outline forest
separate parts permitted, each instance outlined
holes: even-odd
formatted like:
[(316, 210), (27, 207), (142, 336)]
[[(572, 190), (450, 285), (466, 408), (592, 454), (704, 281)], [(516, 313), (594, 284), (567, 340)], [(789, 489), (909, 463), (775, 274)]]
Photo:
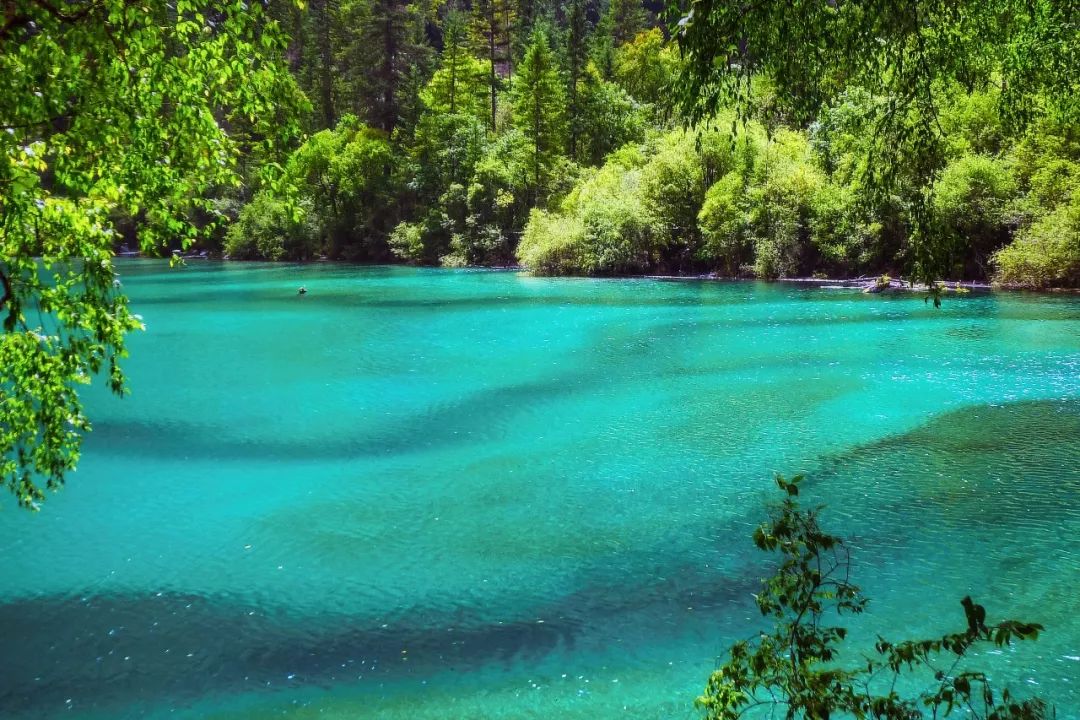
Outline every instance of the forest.
[[(288, 38), (285, 52), (303, 131), (285, 148), (249, 153), (243, 160), (244, 183), (216, 196), (210, 214), (232, 221), (198, 242), (197, 249), (234, 259), (331, 260), (449, 266), (520, 266), (548, 275), (709, 274), (730, 277), (848, 277), (911, 273), (920, 261), (916, 239), (920, 230), (936, 248), (931, 277), (1033, 287), (1075, 287), (1080, 281), (1080, 125), (1073, 97), (1029, 86), (1022, 112), (995, 60), (962, 58), (962, 72), (932, 77), (932, 108), (915, 107), (912, 115), (933, 113), (933, 146), (896, 144), (878, 119), (897, 104), (889, 89), (848, 75), (808, 110), (767, 66), (752, 70), (735, 98), (729, 93), (704, 110), (694, 106), (702, 93), (685, 83), (689, 54), (672, 33), (674, 13), (663, 6), (631, 0), (554, 2), (541, 0), (424, 0), (407, 4), (385, 0), (317, 0), (305, 9), (287, 5), (270, 8)], [(268, 163), (278, 170), (274, 182), (261, 182)]]
[[(1076, 487), (1080, 487), (1080, 294), (977, 291), (941, 304), (942, 280), (1050, 290), (1080, 287), (1080, 0), (671, 0), (287, 0), (10, 0), (0, 17), (0, 492), (18, 509), (0, 521), (0, 715), (7, 717), (480, 717), (752, 717), (913, 719), (958, 714), (985, 720), (1075, 717), (1077, 629)], [(778, 279), (863, 277), (869, 290), (907, 279), (935, 303), (868, 296), (844, 283), (659, 282), (631, 275)], [(787, 465), (800, 474), (774, 478), (785, 499), (776, 506), (762, 478)], [(514, 267), (528, 272), (428, 272), (426, 268)], [(747, 533), (770, 560), (747, 557)], [(535, 276), (625, 276), (600, 282)], [(78, 471), (77, 491), (53, 496)]]

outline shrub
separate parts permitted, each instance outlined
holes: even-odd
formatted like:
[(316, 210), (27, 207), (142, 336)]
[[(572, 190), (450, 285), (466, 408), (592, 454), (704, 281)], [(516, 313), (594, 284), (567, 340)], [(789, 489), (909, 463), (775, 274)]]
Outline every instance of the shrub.
[(750, 233), (755, 247), (754, 271), (758, 276), (766, 278), (788, 277), (797, 274), (805, 268), (815, 196), (825, 184), (824, 175), (813, 165), (809, 144), (805, 136), (791, 131), (780, 131), (754, 168), (754, 183), (749, 194)]
[(1010, 204), (1016, 192), (1016, 184), (1011, 174), (1002, 161), (980, 155), (966, 155), (949, 164), (935, 186), (934, 209), (943, 239), (949, 241), (949, 264), (953, 271), (967, 277), (987, 275), (986, 268), (987, 258), (1008, 240), (1011, 218), (1009, 212)]
[(582, 269), (581, 252), (585, 230), (584, 225), (578, 217), (571, 215), (563, 215), (533, 208), (517, 251), (519, 261), (530, 270), (538, 274), (547, 275), (571, 274)]
[(389, 245), (395, 257), (408, 262), (417, 263), (422, 262), (424, 255), (423, 231), (419, 224), (406, 222), (401, 222), (394, 229), (389, 238)]
[(632, 148), (625, 148), (613, 155), (601, 169), (586, 172), (555, 211), (531, 214), (518, 254), (519, 261), (530, 270), (544, 274), (584, 273), (589, 274), (613, 274), (647, 270), (657, 264), (665, 240), (659, 224), (643, 198), (642, 179), (645, 154)]
[(997, 689), (990, 675), (971, 666), (971, 658), (987, 650), (1037, 638), (1044, 626), (1015, 620), (991, 622), (984, 607), (966, 596), (958, 603), (965, 619), (957, 631), (928, 639), (889, 641), (879, 633), (872, 652), (856, 652), (844, 645), (849, 633), (843, 617), (863, 614), (869, 601), (851, 580), (850, 550), (842, 538), (829, 533), (819, 522), (820, 508), (804, 510), (798, 502), (801, 476), (788, 481), (778, 476), (776, 482), (788, 497), (752, 535), (758, 549), (781, 556), (754, 599), (762, 616), (769, 619), (773, 626), (731, 646), (726, 659), (710, 676), (704, 692), (696, 701), (708, 720), (740, 720), (748, 715), (819, 720), (842, 717), (915, 720), (948, 717), (954, 709), (975, 720), (1044, 720), (1053, 712), (1041, 698), (1019, 698), (1007, 688)]
[(234, 259), (305, 260), (314, 256), (318, 250), (318, 242), (315, 229), (310, 222), (309, 206), (305, 203), (291, 208), (286, 202), (267, 191), (261, 191), (241, 210), (237, 219), (227, 230), (224, 248), (225, 254)]
[(1071, 199), (1020, 232), (1012, 243), (995, 254), (993, 260), (998, 269), (997, 282), (1024, 285), (1039, 288), (1054, 286), (1080, 286), (1080, 190), (1074, 190)]
[(745, 206), (746, 193), (743, 178), (739, 173), (732, 171), (711, 186), (706, 193), (704, 203), (698, 215), (698, 220), (703, 239), (703, 243), (698, 252), (698, 257), (712, 264), (722, 264), (729, 275), (737, 275), (742, 265), (751, 259), (752, 246), (747, 236), (748, 215)]
[(287, 165), (289, 179), (304, 197), (310, 201), (313, 219), (324, 239), (326, 252), (333, 257), (343, 257), (351, 259), (382, 259), (387, 254), (386, 237), (394, 223), (396, 204), (391, 201), (398, 189), (395, 156), (385, 133), (363, 126), (353, 115), (344, 116), (335, 129), (317, 132), (293, 154)]
[(660, 242), (675, 249), (683, 256), (693, 253), (698, 244), (697, 218), (704, 200), (705, 189), (702, 159), (698, 146), (696, 132), (678, 130), (659, 137), (654, 143), (651, 155), (641, 171), (641, 197), (655, 222)]
[(647, 114), (644, 108), (620, 86), (602, 79), (594, 65), (590, 64), (584, 74), (579, 93), (580, 110), (577, 160), (592, 165), (600, 165), (608, 154), (628, 143), (634, 143), (643, 141), (647, 124)]

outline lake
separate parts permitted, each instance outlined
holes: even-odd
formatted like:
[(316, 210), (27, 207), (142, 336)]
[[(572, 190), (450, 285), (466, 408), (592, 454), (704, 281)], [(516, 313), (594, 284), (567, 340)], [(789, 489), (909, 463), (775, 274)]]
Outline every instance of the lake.
[(130, 339), (129, 396), (119, 401), (97, 385), (85, 394), (93, 426), (78, 470), (37, 516), (16, 509), (9, 495), (0, 500), (0, 709), (2, 717), (343, 718), (696, 718), (693, 702), (727, 645), (763, 626), (751, 599), (772, 560), (754, 549), (749, 535), (779, 495), (772, 475), (806, 473), (805, 501), (824, 503), (823, 522), (853, 547), (853, 578), (872, 600), (869, 612), (853, 624), (855, 645), (878, 632), (896, 640), (963, 629), (960, 598), (969, 593), (996, 619), (1011, 617), (1045, 624), (1040, 640), (977, 657), (1001, 684), (1055, 701), (1060, 719), (1080, 714), (1080, 296), (988, 293), (949, 297), (939, 311), (916, 296), (869, 296), (850, 290), (745, 282), (543, 279), (512, 272), (191, 262), (184, 269), (139, 260), (119, 262), (124, 287), (148, 328)]

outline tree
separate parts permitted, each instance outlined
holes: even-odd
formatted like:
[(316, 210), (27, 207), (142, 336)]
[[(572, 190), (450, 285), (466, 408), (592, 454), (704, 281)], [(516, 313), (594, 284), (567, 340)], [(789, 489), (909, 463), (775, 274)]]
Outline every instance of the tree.
[(1013, 243), (997, 252), (993, 259), (1000, 271), (999, 280), (1005, 283), (1013, 283), (1036, 287), (1075, 286), (1080, 282), (1080, 188), (1073, 191), (1071, 198), (1028, 227), (1024, 228)]
[(541, 202), (545, 197), (551, 171), (563, 147), (566, 102), (564, 85), (556, 66), (554, 55), (549, 45), (547, 35), (540, 29), (533, 33), (530, 44), (519, 68), (513, 92), (514, 122), (531, 144), (532, 196), (534, 202)]
[(588, 60), (588, 25), (584, 0), (571, 0), (567, 16), (566, 58), (568, 90), (568, 105), (567, 112), (569, 128), (568, 153), (572, 159), (578, 159), (578, 140), (582, 130), (582, 107), (580, 87)]
[(671, 88), (678, 71), (677, 52), (673, 45), (666, 44), (660, 29), (654, 28), (636, 36), (615, 51), (614, 62), (614, 75), (618, 82), (638, 101), (651, 104), (659, 110), (666, 112), (670, 108), (666, 101), (670, 96)]
[(325, 253), (335, 259), (362, 260), (384, 260), (388, 253), (385, 239), (397, 221), (394, 205), (390, 200), (397, 190), (394, 154), (385, 132), (365, 126), (352, 114), (343, 116), (334, 130), (323, 130), (309, 138), (288, 160), (285, 172), (293, 193), (306, 201), (314, 214), (312, 221), (318, 228)]
[(329, 0), (312, 0), (310, 13), (316, 36), (316, 42), (318, 50), (318, 57), (316, 65), (318, 69), (319, 103), (323, 128), (333, 128), (336, 122), (336, 112), (334, 104), (333, 87), (334, 66), (333, 61), (333, 49), (331, 43), (331, 33), (332, 21), (329, 5)]
[(488, 96), (487, 69), (471, 53), (465, 18), (458, 11), (452, 11), (448, 15), (444, 24), (443, 41), (444, 45), (439, 67), (421, 94), (421, 100), (425, 109), (432, 112), (449, 115), (462, 114), (477, 118), (482, 122), (487, 119), (486, 101)]
[(511, 29), (513, 25), (513, 9), (511, 0), (477, 0), (473, 5), (474, 18), (473, 23), (477, 35), (482, 41), (484, 54), (488, 62), (488, 86), (490, 105), (489, 129), (493, 134), (496, 130), (497, 116), (497, 100), (501, 79), (510, 75), (512, 46), (511, 37)]
[(433, 50), (427, 42), (425, 31), (428, 19), (434, 13), (430, 3), (425, 0), (410, 3), (403, 0), (341, 0), (336, 12), (330, 14), (335, 33), (334, 67), (340, 96), (338, 104), (344, 111), (354, 114), (367, 124), (390, 133), (402, 123), (409, 131), (419, 111), (416, 101), (417, 94), (427, 81), (432, 70)]
[(952, 2), (797, 2), (769, 0), (747, 4), (713, 0), (696, 0), (678, 23), (678, 38), (686, 58), (678, 91), (683, 110), (691, 120), (708, 119), (725, 104), (734, 104), (745, 119), (753, 109), (753, 79), (762, 74), (776, 81), (788, 115), (799, 124), (809, 123), (844, 90), (860, 86), (882, 102), (874, 104), (868, 153), (875, 159), (865, 165), (873, 190), (895, 191), (897, 176), (910, 174), (915, 180), (905, 198), (912, 232), (914, 270), (929, 281), (948, 267), (949, 249), (934, 241), (932, 204), (933, 184), (946, 162), (940, 107), (943, 87), (963, 87), (969, 92), (997, 84), (1001, 89), (998, 111), (1013, 124), (1020, 124), (1047, 107), (1075, 113), (1079, 101), (1073, 69), (1080, 59), (1080, 5), (1074, 0), (1003, 0)]
[(589, 165), (600, 165), (608, 154), (631, 142), (639, 142), (644, 138), (647, 125), (647, 114), (644, 107), (638, 103), (619, 85), (603, 80), (595, 65), (590, 62), (582, 74), (578, 84), (577, 156), (571, 159)]
[[(754, 530), (754, 544), (763, 551), (780, 553), (782, 563), (755, 597), (761, 614), (774, 620), (774, 629), (731, 646), (728, 661), (711, 675), (704, 693), (697, 701), (709, 720), (739, 720), (749, 709), (780, 709), (786, 719), (826, 720), (831, 717), (853, 717), (877, 720), (914, 720), (946, 716), (955, 708), (978, 720), (1035, 720), (1049, 717), (1046, 704), (1037, 698), (1018, 699), (1007, 689), (997, 692), (988, 675), (966, 665), (972, 650), (985, 645), (1005, 646), (1016, 640), (1035, 639), (1043, 628), (1037, 624), (1010, 620), (988, 625), (985, 608), (966, 597), (960, 601), (966, 624), (960, 631), (929, 640), (893, 642), (879, 636), (874, 648), (877, 655), (847, 666), (841, 651), (848, 630), (832, 623), (845, 614), (861, 614), (868, 602), (850, 580), (850, 553), (841, 539), (825, 531), (818, 522), (818, 510), (801, 510), (796, 500), (802, 478), (776, 479), (786, 498), (769, 522)], [(896, 680), (901, 675), (932, 678), (930, 686), (913, 697), (905, 697), (898, 692)]]
[(608, 6), (606, 14), (608, 21), (607, 25), (610, 30), (613, 43), (616, 48), (629, 41), (645, 28), (647, 17), (640, 0), (610, 0)]
[(419, 96), (424, 108), (416, 127), (411, 150), (415, 175), (412, 185), (426, 214), (423, 230), (411, 227), (397, 238), (412, 238), (420, 231), (423, 241), (422, 253), (416, 253), (416, 243), (397, 242), (395, 248), (407, 248), (406, 252), (395, 251), (396, 255), (415, 261), (435, 261), (446, 252), (451, 237), (464, 231), (466, 186), (485, 145), (488, 114), (488, 66), (471, 55), (462, 16), (452, 12), (447, 19), (444, 31), (444, 47), (439, 68)]
[(89, 3), (55, 3), (39, 0), (8, 2), (0, 27), (0, 290), (3, 333), (0, 337), (0, 482), (14, 493), (20, 506), (38, 509), (46, 488), (57, 489), (77, 464), (82, 434), (90, 428), (76, 389), (104, 369), (112, 392), (123, 394), (125, 336), (142, 325), (130, 310), (113, 269), (112, 245), (119, 240), (118, 223), (134, 228), (130, 236), (148, 251), (171, 242), (184, 247), (209, 230), (194, 217), (215, 217), (207, 191), (240, 183), (236, 157), (241, 146), (281, 147), (299, 132), (293, 115), (305, 106), (282, 61), (286, 40), (258, 3), (188, 0), (167, 7), (106, 0)]

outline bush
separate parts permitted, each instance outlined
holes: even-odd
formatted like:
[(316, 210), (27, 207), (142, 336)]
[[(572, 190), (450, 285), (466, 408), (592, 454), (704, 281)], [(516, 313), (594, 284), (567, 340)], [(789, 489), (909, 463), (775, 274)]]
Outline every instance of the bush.
[(745, 206), (746, 192), (743, 176), (733, 170), (711, 186), (706, 193), (704, 203), (697, 219), (704, 242), (698, 252), (698, 258), (713, 264), (722, 264), (729, 276), (738, 275), (741, 267), (751, 259), (752, 247), (747, 235), (748, 217)]
[(517, 250), (518, 260), (532, 272), (543, 275), (553, 275), (572, 274), (582, 269), (581, 253), (585, 230), (584, 225), (578, 217), (571, 215), (562, 215), (538, 209), (533, 209)]
[(984, 277), (988, 275), (986, 267), (989, 256), (1007, 242), (1012, 219), (1009, 211), (1016, 192), (1016, 184), (1011, 174), (1002, 161), (980, 155), (966, 155), (949, 164), (935, 186), (934, 210), (943, 238), (949, 242), (949, 264), (953, 271), (965, 277)]
[(754, 272), (761, 278), (792, 277), (807, 269), (811, 227), (816, 196), (825, 184), (825, 178), (819, 169), (813, 165), (809, 144), (805, 136), (791, 131), (780, 131), (754, 168), (754, 183), (749, 194), (749, 208), (750, 232), (755, 248)]
[(401, 222), (394, 229), (389, 238), (389, 245), (395, 257), (404, 261), (414, 263), (422, 262), (424, 255), (423, 231), (420, 225), (415, 223)]
[(648, 103), (658, 109), (669, 107), (668, 98), (679, 70), (680, 62), (677, 50), (672, 46), (665, 43), (663, 35), (657, 27), (639, 34), (630, 41), (615, 50), (613, 62), (614, 75), (618, 83), (640, 102)]
[(643, 141), (647, 124), (647, 114), (644, 108), (620, 86), (602, 79), (594, 65), (589, 65), (585, 72), (579, 93), (580, 110), (577, 160), (592, 165), (599, 165), (608, 154), (628, 143), (634, 143)]
[(524, 225), (529, 213), (528, 197), (529, 147), (525, 137), (517, 130), (509, 130), (487, 146), (483, 155), (477, 163), (467, 191), (468, 221), (470, 232), (479, 234), (495, 232), (505, 237), (511, 236)]
[(290, 207), (286, 202), (267, 191), (261, 191), (241, 210), (237, 219), (228, 229), (223, 250), (231, 259), (306, 260), (317, 254), (318, 248), (317, 234), (309, 219), (310, 215), (306, 203), (296, 207)]
[(880, 633), (872, 653), (855, 651), (845, 645), (849, 630), (842, 624), (844, 617), (862, 614), (869, 601), (851, 581), (850, 550), (843, 539), (826, 531), (819, 522), (820, 508), (803, 509), (798, 502), (801, 476), (788, 481), (778, 476), (776, 482), (788, 497), (752, 535), (758, 549), (781, 556), (754, 599), (762, 616), (769, 619), (773, 626), (731, 646), (726, 661), (711, 674), (704, 692), (696, 701), (708, 720), (740, 720), (748, 714), (824, 720), (830, 718), (887, 718), (911, 720), (948, 717), (955, 707), (972, 720), (1041, 720), (1052, 717), (1050, 708), (1039, 698), (1018, 698), (1007, 688), (997, 689), (988, 674), (972, 667), (970, 659), (987, 650), (1012, 646), (1012, 642), (1037, 639), (1044, 626), (1010, 619), (991, 624), (985, 608), (966, 596), (958, 603), (965, 619), (957, 631), (928, 639), (889, 641)]
[(660, 242), (677, 252), (679, 265), (696, 250), (699, 243), (697, 220), (705, 196), (704, 170), (696, 132), (677, 130), (655, 139), (650, 156), (641, 173), (641, 197), (650, 215), (654, 218)]
[(811, 230), (813, 248), (819, 256), (818, 262), (832, 273), (840, 275), (853, 275), (878, 269), (893, 258), (884, 257), (883, 238), (883, 226), (862, 200), (859, 185), (827, 182), (814, 194)]
[(998, 269), (997, 282), (1022, 285), (1040, 288), (1055, 286), (1080, 286), (1080, 190), (1074, 190), (1070, 201), (1060, 205), (1053, 211), (1020, 232), (1014, 242), (996, 253), (993, 259)]
[(530, 270), (543, 274), (581, 273), (601, 275), (645, 271), (657, 265), (665, 241), (658, 222), (643, 199), (641, 166), (646, 157), (638, 149), (624, 148), (613, 155), (601, 169), (587, 173), (568, 194), (557, 211), (531, 214), (518, 250), (519, 261)]
[(398, 189), (395, 155), (385, 133), (363, 126), (354, 116), (348, 115), (341, 119), (336, 128), (316, 133), (293, 154), (287, 165), (288, 178), (313, 208), (312, 217), (323, 239), (326, 253), (335, 258), (358, 259), (384, 259), (388, 253), (386, 239), (396, 220), (396, 204), (393, 200)]

